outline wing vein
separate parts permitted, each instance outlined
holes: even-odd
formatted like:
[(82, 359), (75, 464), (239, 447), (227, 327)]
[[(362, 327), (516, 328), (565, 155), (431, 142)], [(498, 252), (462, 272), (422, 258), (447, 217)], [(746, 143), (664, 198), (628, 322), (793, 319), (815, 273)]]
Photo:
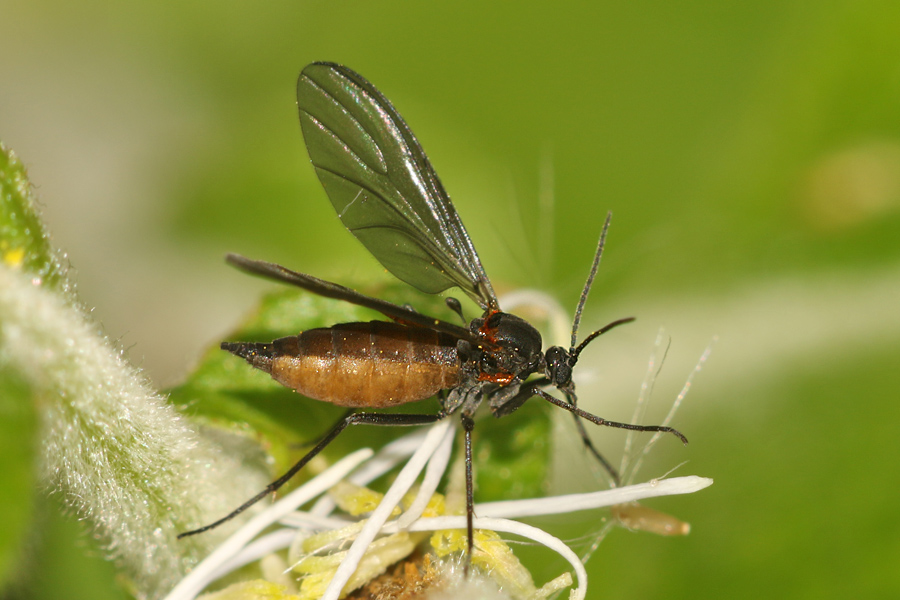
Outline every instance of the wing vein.
[(298, 102), (305, 141), (317, 174), (343, 223), (382, 265), (400, 279), (427, 293), (437, 293), (454, 286), (459, 287), (485, 310), (499, 310), (495, 294), (464, 226), (415, 135), (387, 98), (369, 82), (346, 67), (329, 63), (315, 63), (305, 68), (298, 82)]

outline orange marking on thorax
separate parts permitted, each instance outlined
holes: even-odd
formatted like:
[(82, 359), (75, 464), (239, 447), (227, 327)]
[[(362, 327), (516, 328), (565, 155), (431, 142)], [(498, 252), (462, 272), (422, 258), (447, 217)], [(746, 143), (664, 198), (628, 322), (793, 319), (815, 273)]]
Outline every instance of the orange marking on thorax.
[(481, 373), (478, 378), (479, 381), (487, 381), (500, 384), (501, 385), (507, 385), (514, 379), (514, 375), (510, 373), (503, 373), (491, 374)]
[(493, 315), (497, 314), (501, 311), (496, 310), (483, 317), (483, 323), (479, 329), (479, 334), (485, 338), (490, 344), (494, 345), (496, 344), (495, 333), (497, 329), (496, 327), (488, 327), (487, 325)]

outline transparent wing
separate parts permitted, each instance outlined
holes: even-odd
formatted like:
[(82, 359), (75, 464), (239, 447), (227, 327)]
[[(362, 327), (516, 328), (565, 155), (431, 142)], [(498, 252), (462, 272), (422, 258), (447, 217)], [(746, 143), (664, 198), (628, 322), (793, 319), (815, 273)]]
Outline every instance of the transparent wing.
[(442, 332), (455, 337), (478, 343), (483, 341), (467, 329), (419, 313), (410, 308), (401, 306), (362, 294), (354, 290), (304, 274), (293, 271), (277, 264), (251, 259), (235, 254), (228, 254), (226, 259), (228, 263), (248, 273), (296, 286), (324, 297), (341, 300), (375, 310), (400, 323), (417, 326)]
[(433, 168), (411, 130), (387, 98), (363, 77), (348, 68), (330, 63), (312, 63), (301, 72), (297, 89), (300, 120), (307, 149), (318, 176), (342, 222), (383, 266), (400, 279), (426, 293), (437, 293), (453, 286), (458, 286), (485, 310), (499, 310), (498, 302), (467, 232)]

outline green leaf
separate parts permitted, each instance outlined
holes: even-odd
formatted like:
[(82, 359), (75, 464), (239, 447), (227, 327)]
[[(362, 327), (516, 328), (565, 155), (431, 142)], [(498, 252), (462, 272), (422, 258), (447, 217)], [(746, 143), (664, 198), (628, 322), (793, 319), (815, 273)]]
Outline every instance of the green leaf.
[(490, 418), (486, 415), (478, 421), (474, 434), (473, 453), (476, 462), (477, 496), (479, 502), (530, 498), (544, 495), (551, 448), (551, 404), (533, 399), (511, 415), (500, 419)]
[(32, 521), (35, 480), (34, 472), (37, 422), (30, 386), (18, 374), (8, 367), (0, 365), (0, 469), (4, 481), (0, 488), (0, 542), (0, 587), (15, 580), (15, 576), (19, 571), (17, 561), (30, 525)]
[[(23, 543), (31, 525), (34, 508), (36, 437), (36, 409), (31, 386), (19, 371), (11, 366), (8, 353), (16, 350), (0, 344), (0, 471), (3, 475), (3, 483), (0, 487), (0, 564), (0, 585), (12, 583), (17, 573), (21, 576), (19, 560)], [(67, 286), (64, 273), (36, 211), (33, 193), (23, 166), (14, 153), (0, 142), (0, 266), (31, 273), (32, 280), (56, 288)], [(4, 315), (0, 313), (0, 343), (2, 340)]]
[(34, 275), (42, 284), (53, 288), (68, 287), (64, 270), (57, 254), (49, 243), (49, 237), (37, 213), (33, 191), (24, 167), (15, 154), (0, 142), (0, 262), (10, 267), (23, 270)]

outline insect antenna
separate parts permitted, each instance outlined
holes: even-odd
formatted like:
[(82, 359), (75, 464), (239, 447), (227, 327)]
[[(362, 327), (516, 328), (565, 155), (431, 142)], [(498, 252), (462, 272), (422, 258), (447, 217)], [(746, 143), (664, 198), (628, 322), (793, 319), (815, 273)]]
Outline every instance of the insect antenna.
[[(574, 315), (570, 347), (567, 353), (561, 349), (555, 353), (553, 361), (558, 373), (564, 373), (556, 382), (557, 388), (565, 395), (566, 401), (557, 399), (540, 389), (534, 389), (537, 395), (568, 411), (573, 415), (579, 435), (585, 448), (594, 456), (611, 477), (613, 486), (620, 485), (620, 477), (617, 471), (593, 444), (581, 420), (586, 419), (594, 424), (636, 431), (652, 431), (673, 434), (687, 444), (686, 438), (678, 431), (670, 427), (652, 426), (642, 426), (606, 420), (586, 412), (577, 407), (577, 398), (571, 378), (571, 373), (582, 351), (597, 337), (620, 325), (634, 321), (634, 317), (618, 319), (593, 332), (578, 345), (577, 336), (583, 310), (598, 270), (612, 216), (609, 211), (601, 232), (593, 262)], [(565, 369), (560, 369), (562, 360), (565, 362)]]
[(580, 323), (582, 312), (592, 286), (595, 277), (598, 270), (604, 247), (607, 233), (611, 222), (612, 213), (609, 211), (601, 232), (591, 269), (583, 290), (574, 315), (571, 338), (570, 353), (574, 352), (577, 342), (577, 333)]
[(612, 322), (605, 326), (591, 333), (581, 344), (577, 344), (577, 335), (583, 310), (598, 270), (604, 247), (608, 230), (611, 222), (612, 213), (608, 212), (598, 243), (593, 262), (574, 315), (570, 348), (568, 354), (568, 363), (570, 367), (574, 366), (580, 354), (589, 343), (599, 336), (620, 325), (634, 321), (634, 317), (623, 318)]
[(618, 319), (593, 332), (582, 341), (577, 347), (570, 350), (570, 364), (574, 366), (580, 354), (589, 343), (601, 335), (618, 326), (635, 321), (635, 317), (628, 317), (626, 318)]

